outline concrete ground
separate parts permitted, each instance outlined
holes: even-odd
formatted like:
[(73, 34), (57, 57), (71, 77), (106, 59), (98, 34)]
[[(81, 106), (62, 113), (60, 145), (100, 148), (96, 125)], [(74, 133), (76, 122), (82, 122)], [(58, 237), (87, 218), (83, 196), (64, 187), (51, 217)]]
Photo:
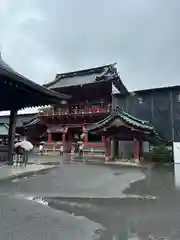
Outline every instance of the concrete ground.
[(40, 165), (33, 164), (29, 164), (25, 167), (12, 166), (4, 165), (0, 167), (0, 180), (4, 180), (17, 177), (24, 176), (25, 176), (31, 173), (38, 172), (51, 169), (56, 166), (52, 165), (46, 165), (38, 164)]
[(91, 164), (115, 166), (123, 167), (123, 166), (127, 167), (147, 168), (152, 167), (155, 165), (152, 163), (142, 162), (141, 164), (130, 161), (124, 160), (125, 161), (120, 160), (116, 161), (105, 161), (104, 157), (97, 155), (97, 156), (92, 158), (91, 156), (87, 155), (82, 158), (84, 159), (80, 159), (78, 155), (76, 153), (75, 157), (70, 154), (64, 154), (64, 156), (56, 155), (44, 155), (42, 156), (38, 154), (32, 154), (29, 159), (29, 163), (33, 163), (37, 164), (37, 163), (46, 165), (47, 164), (51, 165), (49, 164), (59, 165), (59, 164), (64, 162), (65, 163), (76, 162), (76, 163), (84, 161), (86, 164)]
[[(75, 197), (84, 198), (93, 197), (97, 198), (116, 197), (124, 196), (123, 191), (129, 184), (133, 181), (139, 180), (145, 177), (143, 173), (139, 170), (133, 169), (127, 171), (127, 169), (122, 169), (110, 168), (105, 166), (91, 165), (87, 165), (83, 163), (72, 163), (70, 164), (62, 164), (54, 169), (53, 169), (47, 174), (43, 173), (32, 178), (28, 178), (28, 182), (24, 181), (23, 184), (30, 184), (31, 192), (29, 186), (25, 186), (21, 185), (21, 187), (17, 186), (16, 189), (12, 188), (12, 190), (16, 192), (11, 192), (12, 195), (17, 193), (21, 194), (25, 193), (26, 194), (43, 197), (48, 196)], [(11, 191), (11, 187), (9, 185), (8, 191)]]
[(50, 164), (48, 165), (55, 164), (60, 164), (63, 160), (63, 158), (58, 155), (51, 155), (53, 156), (45, 155), (42, 156), (38, 154), (31, 154), (29, 157), (28, 163), (33, 164)]
[[(95, 239), (108, 240), (160, 240), (164, 239), (169, 240), (180, 240), (180, 216), (179, 212), (180, 206), (180, 192), (175, 180), (175, 170), (171, 167), (165, 168), (151, 169), (123, 168), (115, 166), (97, 165), (89, 165), (82, 163), (65, 163), (61, 162), (60, 166), (56, 165), (56, 168), (11, 181), (11, 180), (0, 182), (0, 238), (17, 240), (32, 239), (44, 240), (48, 239), (59, 240), (59, 239), (66, 240), (91, 240)], [(36, 197), (41, 197), (44, 201), (37, 201)], [(51, 161), (58, 161), (56, 157)], [(33, 163), (33, 156), (31, 160)]]

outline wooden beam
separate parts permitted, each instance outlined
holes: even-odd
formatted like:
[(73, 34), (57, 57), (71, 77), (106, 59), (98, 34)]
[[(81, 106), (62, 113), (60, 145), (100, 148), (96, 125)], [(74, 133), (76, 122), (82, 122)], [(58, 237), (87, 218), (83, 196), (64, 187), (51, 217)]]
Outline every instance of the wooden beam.
[(16, 123), (17, 114), (17, 110), (14, 109), (10, 111), (9, 129), (8, 138), (8, 164), (11, 165), (13, 164), (13, 157), (14, 141), (15, 137)]

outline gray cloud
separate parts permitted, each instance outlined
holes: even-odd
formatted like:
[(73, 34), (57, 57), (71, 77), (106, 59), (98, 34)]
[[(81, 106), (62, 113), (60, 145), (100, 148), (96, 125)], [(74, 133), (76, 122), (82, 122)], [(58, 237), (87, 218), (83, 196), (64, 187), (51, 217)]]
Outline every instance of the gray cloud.
[(83, 68), (93, 67), (104, 64), (118, 62), (117, 66), (125, 84), (130, 90), (179, 84), (180, 72), (179, 68), (180, 56), (180, 30), (179, 26), (180, 18), (180, 0), (171, 1), (167, 0), (110, 0), (93, 0), (89, 1), (79, 0), (20, 0), (4, 1), (5, 5), (2, 5), (0, 12), (0, 43), (4, 59), (16, 70), (37, 82), (42, 83), (52, 80), (57, 72), (63, 72)]

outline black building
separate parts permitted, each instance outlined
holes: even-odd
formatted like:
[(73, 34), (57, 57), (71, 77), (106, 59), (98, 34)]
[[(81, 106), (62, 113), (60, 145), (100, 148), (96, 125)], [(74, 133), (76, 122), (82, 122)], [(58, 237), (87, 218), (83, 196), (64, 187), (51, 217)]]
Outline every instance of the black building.
[(113, 108), (120, 107), (125, 111), (135, 117), (152, 122), (152, 123), (156, 128), (157, 130), (165, 140), (170, 141), (176, 142), (180, 142), (180, 86), (173, 86), (171, 87), (159, 88), (153, 89), (141, 90), (129, 93), (121, 94), (113, 94), (112, 101)]

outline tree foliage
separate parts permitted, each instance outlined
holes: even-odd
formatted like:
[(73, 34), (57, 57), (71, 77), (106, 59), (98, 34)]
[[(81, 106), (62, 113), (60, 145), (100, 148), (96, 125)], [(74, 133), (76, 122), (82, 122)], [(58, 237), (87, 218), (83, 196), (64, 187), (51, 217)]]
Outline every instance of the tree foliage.
[(152, 154), (151, 157), (152, 155), (152, 160), (156, 162), (167, 163), (169, 163), (173, 161), (172, 152), (172, 151), (167, 148), (168, 147), (161, 145), (163, 146), (160, 146), (154, 147), (151, 154)]

